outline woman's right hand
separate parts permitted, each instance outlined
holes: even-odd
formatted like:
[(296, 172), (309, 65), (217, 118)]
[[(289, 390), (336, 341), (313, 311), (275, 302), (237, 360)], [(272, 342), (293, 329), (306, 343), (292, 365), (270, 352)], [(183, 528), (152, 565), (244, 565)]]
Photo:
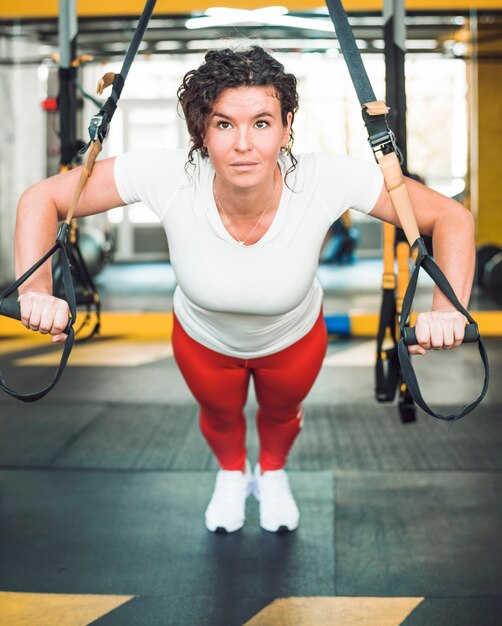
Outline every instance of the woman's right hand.
[(69, 316), (69, 307), (67, 302), (46, 293), (34, 291), (29, 291), (19, 296), (18, 301), (20, 305), (21, 321), (26, 328), (45, 334), (53, 335), (51, 341), (54, 343), (66, 341), (67, 335), (62, 332), (68, 324)]

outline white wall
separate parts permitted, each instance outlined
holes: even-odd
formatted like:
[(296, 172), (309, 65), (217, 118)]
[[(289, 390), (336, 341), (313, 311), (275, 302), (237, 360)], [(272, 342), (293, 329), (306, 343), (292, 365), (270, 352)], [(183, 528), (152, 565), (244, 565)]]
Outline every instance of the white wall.
[[(44, 96), (43, 85), (38, 78), (38, 65), (24, 65), (19, 62), (13, 65), (0, 65), (0, 262), (0, 285), (5, 285), (14, 279), (13, 239), (17, 201), (23, 190), (31, 184), (45, 177), (46, 166), (45, 151), (46, 142), (45, 115), (41, 108), (41, 102)], [(18, 60), (38, 57), (37, 47), (28, 42), (0, 39), (0, 58), (14, 58)]]

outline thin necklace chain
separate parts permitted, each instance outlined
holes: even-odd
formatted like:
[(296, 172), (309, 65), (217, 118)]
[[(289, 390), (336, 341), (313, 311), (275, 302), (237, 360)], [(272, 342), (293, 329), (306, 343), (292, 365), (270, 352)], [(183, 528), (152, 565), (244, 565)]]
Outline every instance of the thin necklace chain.
[(265, 214), (271, 206), (272, 202), (277, 190), (277, 185), (274, 178), (274, 186), (272, 194), (269, 201), (267, 205), (260, 215), (257, 221), (252, 228), (245, 238), (241, 240), (236, 233), (226, 213), (223, 208), (222, 204), (215, 191), (213, 190), (217, 206), (220, 210), (226, 221), (234, 237), (240, 245), (244, 246), (260, 223)]

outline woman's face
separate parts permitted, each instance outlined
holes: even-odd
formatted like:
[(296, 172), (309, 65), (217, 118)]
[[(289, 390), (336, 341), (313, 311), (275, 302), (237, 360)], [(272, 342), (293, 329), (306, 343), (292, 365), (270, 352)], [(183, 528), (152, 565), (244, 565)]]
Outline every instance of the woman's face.
[(292, 114), (288, 113), (286, 127), (282, 122), (280, 102), (272, 87), (253, 87), (226, 88), (214, 104), (208, 119), (204, 143), (220, 185), (244, 189), (256, 188), (264, 184), (269, 184), (273, 176), (281, 147), (287, 146), (290, 131)]

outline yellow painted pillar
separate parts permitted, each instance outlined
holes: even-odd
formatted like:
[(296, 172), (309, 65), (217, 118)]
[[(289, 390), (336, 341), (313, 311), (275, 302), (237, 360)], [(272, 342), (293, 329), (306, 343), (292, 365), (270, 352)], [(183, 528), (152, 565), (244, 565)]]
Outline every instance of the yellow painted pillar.
[(471, 209), (476, 218), (477, 226), (477, 246), (494, 243), (502, 246), (502, 43), (501, 39), (502, 29), (502, 18), (499, 14), (485, 15), (473, 19), (471, 28), (472, 48), (470, 73), (471, 131), (471, 178), (470, 182), (471, 200)]

